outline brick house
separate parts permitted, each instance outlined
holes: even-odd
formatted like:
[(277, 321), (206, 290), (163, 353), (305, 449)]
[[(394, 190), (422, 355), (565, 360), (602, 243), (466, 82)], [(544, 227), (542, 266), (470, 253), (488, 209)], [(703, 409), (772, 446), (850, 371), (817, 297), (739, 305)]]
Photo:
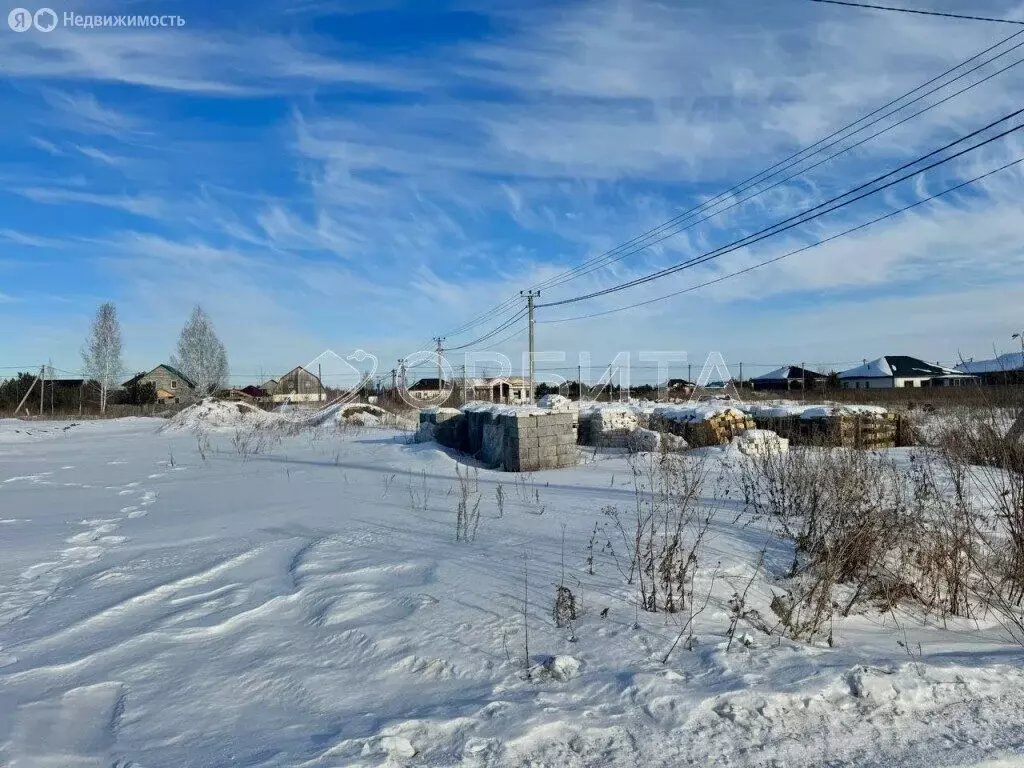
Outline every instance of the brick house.
[(310, 402), (319, 402), (325, 400), (327, 396), (319, 378), (301, 366), (299, 366), (280, 377), (271, 397), (273, 402), (287, 402), (291, 403)]
[(140, 373), (125, 382), (122, 386), (126, 387), (136, 384), (153, 384), (156, 391), (157, 401), (162, 404), (177, 403), (189, 400), (192, 392), (195, 388), (195, 384), (189, 378), (172, 366), (162, 363), (147, 373)]

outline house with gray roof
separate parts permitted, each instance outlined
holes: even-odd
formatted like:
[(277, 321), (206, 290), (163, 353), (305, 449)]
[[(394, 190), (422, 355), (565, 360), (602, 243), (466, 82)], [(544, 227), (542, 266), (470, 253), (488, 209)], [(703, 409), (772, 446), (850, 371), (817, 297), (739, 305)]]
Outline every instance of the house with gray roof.
[(887, 355), (840, 373), (839, 378), (842, 387), (853, 389), (883, 389), (946, 386), (957, 386), (974, 383), (976, 379), (959, 371), (913, 357), (901, 355)]

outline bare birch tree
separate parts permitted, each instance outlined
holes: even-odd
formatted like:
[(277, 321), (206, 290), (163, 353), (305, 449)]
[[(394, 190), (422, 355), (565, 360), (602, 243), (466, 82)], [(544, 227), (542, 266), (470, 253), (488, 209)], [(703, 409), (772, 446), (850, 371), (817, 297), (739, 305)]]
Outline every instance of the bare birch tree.
[(228, 361), (224, 345), (217, 336), (210, 319), (200, 306), (196, 305), (189, 320), (181, 331), (177, 347), (177, 353), (171, 357), (171, 364), (179, 370), (195, 384), (195, 396), (202, 397), (213, 395), (228, 384)]
[(100, 412), (105, 413), (110, 388), (118, 382), (124, 368), (121, 355), (121, 332), (115, 305), (108, 302), (100, 305), (91, 326), (90, 334), (82, 351), (85, 376), (96, 381), (100, 384)]

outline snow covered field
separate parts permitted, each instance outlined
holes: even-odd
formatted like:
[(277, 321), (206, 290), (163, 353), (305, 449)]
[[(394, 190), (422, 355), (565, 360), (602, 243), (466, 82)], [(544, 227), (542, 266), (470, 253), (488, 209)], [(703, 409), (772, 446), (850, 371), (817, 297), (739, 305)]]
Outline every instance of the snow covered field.
[[(598, 454), (576, 469), (512, 475), (459, 467), (481, 517), (473, 542), (454, 541), (460, 481), (455, 460), (433, 444), (409, 445), (405, 434), (381, 429), (323, 429), (285, 438), (258, 455), (239, 452), (232, 430), (210, 433), (208, 446), (187, 431), (160, 430), (160, 420), (128, 419), (78, 424), (0, 421), (0, 765), (23, 766), (536, 766), (829, 765), (1024, 765), (1024, 652), (992, 625), (950, 620), (945, 628), (907, 613), (864, 612), (836, 622), (834, 648), (791, 642), (742, 621), (728, 651), (729, 599), (750, 585), (745, 604), (771, 619), (772, 586), (793, 560), (791, 548), (745, 517), (735, 474), (736, 453), (709, 451), (718, 509), (694, 579), (696, 595), (711, 594), (689, 651), (680, 646), (662, 663), (688, 615), (636, 612), (634, 595), (610, 555), (596, 547), (591, 575), (587, 547), (605, 506), (634, 506), (633, 479), (624, 455)], [(562, 582), (580, 601), (581, 615), (573, 628), (556, 628), (551, 614), (557, 585)], [(524, 674), (524, 591), (528, 584), (527, 617), (532, 673)]]

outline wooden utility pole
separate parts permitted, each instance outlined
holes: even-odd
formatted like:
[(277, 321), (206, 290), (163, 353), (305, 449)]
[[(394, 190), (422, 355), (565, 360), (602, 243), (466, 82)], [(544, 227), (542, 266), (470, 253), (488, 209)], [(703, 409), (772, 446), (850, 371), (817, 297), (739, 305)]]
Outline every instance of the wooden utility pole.
[(581, 402), (583, 398), (582, 391), (582, 365), (578, 363), (578, 381), (577, 379), (578, 387), (578, 395), (577, 400)]
[[(40, 372), (28, 389), (14, 412), (15, 417), (19, 413), (21, 409), (25, 404), (34, 388), (36, 383), (41, 381), (43, 374), (45, 370), (45, 366), (41, 366)], [(42, 399), (42, 391), (41, 393), (41, 401)]]
[(43, 414), (43, 410), (45, 399), (45, 385), (47, 370), (45, 364), (42, 367), (42, 372), (40, 382), (40, 401), (39, 412), (40, 418)]
[(531, 405), (535, 403), (535, 344), (534, 321), (534, 299), (540, 295), (540, 291), (529, 291), (521, 291), (521, 295), (525, 296), (527, 300), (528, 318), (528, 339), (529, 349), (528, 353), (529, 361), (529, 402)]

